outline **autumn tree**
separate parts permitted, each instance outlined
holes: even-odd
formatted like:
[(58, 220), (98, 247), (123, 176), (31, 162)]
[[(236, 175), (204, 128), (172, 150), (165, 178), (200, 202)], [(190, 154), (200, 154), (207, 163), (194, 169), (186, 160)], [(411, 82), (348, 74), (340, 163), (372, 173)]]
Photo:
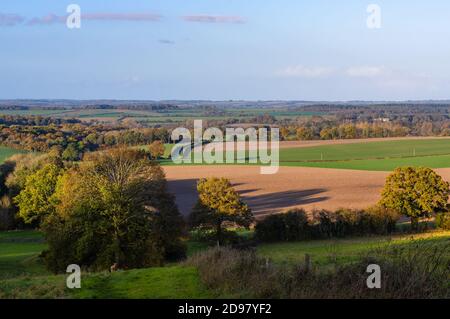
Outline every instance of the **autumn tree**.
[(380, 204), (385, 207), (393, 209), (411, 218), (411, 225), (414, 230), (418, 229), (419, 218), (423, 217), (427, 217), (432, 214), (441, 212), (446, 210), (449, 194), (449, 183), (445, 182), (442, 178), (431, 169), (427, 168), (402, 167), (395, 170), (392, 174), (387, 177), (386, 183), (382, 192), (382, 197)]
[(94, 269), (108, 269), (113, 263), (121, 267), (142, 267), (160, 265), (166, 260), (180, 258), (185, 255), (185, 248), (181, 240), (183, 234), (183, 220), (175, 204), (174, 199), (167, 191), (164, 173), (159, 165), (149, 159), (145, 152), (126, 148), (120, 148), (88, 155), (86, 161), (66, 172), (59, 181), (55, 193), (56, 209), (43, 226), (49, 248), (45, 255), (46, 264), (53, 272), (63, 271), (68, 264), (73, 263)]
[(18, 205), (19, 211), (18, 216), (22, 218), (27, 223), (31, 223), (35, 221), (39, 222), (54, 211), (54, 204), (52, 200), (52, 196), (55, 191), (58, 179), (62, 173), (62, 168), (54, 164), (47, 164), (33, 174), (26, 178), (24, 189), (14, 198), (14, 202)]
[(149, 151), (153, 159), (157, 159), (161, 158), (164, 154), (165, 153), (165, 149), (164, 145), (161, 141), (157, 140), (159, 141), (155, 141), (149, 145)]
[(253, 215), (249, 207), (241, 201), (240, 196), (232, 186), (229, 180), (222, 178), (208, 178), (199, 180), (197, 186), (198, 196), (198, 200), (190, 216), (190, 222), (193, 227), (200, 227), (206, 229), (211, 229), (215, 231), (218, 243), (223, 243), (223, 225), (227, 222), (238, 226), (249, 227), (253, 221)]

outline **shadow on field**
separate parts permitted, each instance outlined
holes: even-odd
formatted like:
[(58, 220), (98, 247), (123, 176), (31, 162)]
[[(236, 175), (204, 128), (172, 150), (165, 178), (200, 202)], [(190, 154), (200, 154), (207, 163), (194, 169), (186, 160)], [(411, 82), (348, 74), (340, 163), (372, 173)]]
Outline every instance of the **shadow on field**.
[(259, 215), (282, 212), (292, 207), (321, 202), (330, 199), (326, 196), (316, 196), (327, 191), (326, 189), (306, 189), (308, 190), (294, 191), (287, 191), (274, 193), (255, 195), (254, 196), (250, 195), (243, 196), (245, 201), (252, 209), (255, 215)]
[[(326, 196), (317, 196), (328, 190), (323, 188), (309, 189), (296, 191), (287, 191), (265, 194), (258, 194), (259, 189), (247, 189), (239, 190), (239, 186), (245, 186), (245, 183), (234, 183), (233, 186), (237, 188), (243, 199), (251, 208), (255, 215), (261, 215), (282, 212), (292, 207), (321, 202), (330, 199)], [(168, 181), (168, 187), (170, 192), (176, 196), (176, 202), (180, 211), (183, 216), (188, 216), (196, 202), (197, 198), (196, 183), (197, 179), (188, 179), (184, 180), (174, 180)]]

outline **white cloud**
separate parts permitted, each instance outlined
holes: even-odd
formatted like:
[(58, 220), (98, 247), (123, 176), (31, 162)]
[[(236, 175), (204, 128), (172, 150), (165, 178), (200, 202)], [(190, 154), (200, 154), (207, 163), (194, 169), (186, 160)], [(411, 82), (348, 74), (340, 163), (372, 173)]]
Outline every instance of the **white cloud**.
[(335, 72), (333, 68), (323, 67), (308, 67), (301, 65), (297, 65), (295, 66), (290, 66), (278, 72), (278, 75), (288, 77), (296, 77), (313, 78), (317, 78), (326, 77), (331, 75)]
[(191, 15), (189, 16), (183, 16), (182, 19), (188, 22), (212, 23), (227, 23), (242, 24), (246, 22), (247, 21), (243, 18), (239, 16), (223, 16), (201, 15)]
[(383, 66), (358, 66), (356, 67), (352, 67), (348, 68), (345, 72), (346, 75), (352, 77), (362, 77), (371, 78), (380, 76), (386, 74), (387, 72), (386, 68)]

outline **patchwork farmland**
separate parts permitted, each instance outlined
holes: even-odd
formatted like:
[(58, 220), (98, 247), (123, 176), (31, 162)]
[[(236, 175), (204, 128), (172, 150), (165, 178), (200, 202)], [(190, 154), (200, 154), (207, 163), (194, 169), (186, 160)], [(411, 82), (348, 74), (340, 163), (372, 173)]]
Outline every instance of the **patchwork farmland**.
[(184, 215), (188, 215), (196, 199), (196, 183), (199, 178), (222, 176), (230, 179), (257, 216), (282, 212), (293, 208), (318, 209), (328, 209), (349, 208), (362, 209), (375, 204), (379, 200), (382, 187), (389, 172), (400, 166), (424, 166), (434, 168), (445, 180), (450, 181), (450, 138), (433, 138), (407, 139), (349, 141), (282, 142), (280, 146), (280, 169), (276, 175), (260, 175), (259, 167), (254, 165), (239, 166), (229, 165), (191, 165), (188, 170), (185, 166), (173, 165), (164, 166), (171, 191), (176, 195), (179, 206)]

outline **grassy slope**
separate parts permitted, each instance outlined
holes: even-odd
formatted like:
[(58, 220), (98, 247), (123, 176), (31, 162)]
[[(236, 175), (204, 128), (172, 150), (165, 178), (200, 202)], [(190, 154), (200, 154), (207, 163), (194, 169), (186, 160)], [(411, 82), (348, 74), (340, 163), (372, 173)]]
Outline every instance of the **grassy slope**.
[(314, 264), (318, 266), (329, 266), (336, 262), (340, 264), (356, 261), (360, 254), (369, 252), (374, 249), (385, 247), (389, 245), (399, 245), (410, 244), (412, 240), (421, 240), (429, 242), (436, 242), (443, 245), (450, 245), (450, 231), (437, 231), (433, 232), (414, 235), (399, 235), (391, 237), (384, 236), (333, 240), (321, 240), (301, 242), (263, 244), (258, 247), (258, 253), (263, 256), (267, 257), (277, 263), (296, 263), (303, 262), (306, 254), (310, 255)]
[[(65, 288), (66, 275), (52, 275), (47, 272), (38, 256), (45, 247), (41, 235), (37, 232), (29, 231), (25, 232), (0, 232), (0, 298), (176, 298), (212, 298), (216, 295), (204, 287), (201, 283), (196, 269), (179, 264), (170, 265), (166, 267), (121, 271), (111, 274), (107, 272), (82, 274), (82, 290), (69, 290)], [(340, 264), (355, 261), (359, 254), (367, 252), (374, 248), (386, 246), (390, 243), (397, 245), (410, 243), (411, 235), (389, 237), (375, 237), (288, 243), (266, 244), (258, 246), (258, 253), (273, 260), (277, 263), (293, 263), (302, 262), (306, 253), (310, 254), (315, 265), (328, 269), (333, 266), (336, 262)], [(436, 232), (417, 235), (413, 238), (436, 242), (443, 245), (448, 245), (450, 241), (450, 231), (445, 232)], [(205, 244), (195, 243), (189, 243), (189, 254), (206, 248)]]
[[(86, 274), (82, 276), (82, 290), (69, 290), (65, 288), (66, 275), (52, 275), (45, 268), (39, 255), (46, 246), (40, 233), (35, 231), (18, 231), (16, 232), (0, 232), (0, 298), (91, 298), (206, 298), (211, 297), (201, 284), (196, 269), (177, 265), (160, 268), (141, 269), (112, 273), (104, 273)], [(192, 244), (191, 251), (202, 249), (202, 244)]]
[(106, 272), (87, 276), (82, 282), (82, 289), (78, 290), (74, 290), (71, 296), (75, 298), (128, 298), (175, 299), (182, 299), (189, 298), (194, 299), (211, 297), (202, 285), (201, 286), (197, 270), (191, 267), (175, 266), (168, 266), (170, 267), (142, 269), (118, 272), (111, 274)]

